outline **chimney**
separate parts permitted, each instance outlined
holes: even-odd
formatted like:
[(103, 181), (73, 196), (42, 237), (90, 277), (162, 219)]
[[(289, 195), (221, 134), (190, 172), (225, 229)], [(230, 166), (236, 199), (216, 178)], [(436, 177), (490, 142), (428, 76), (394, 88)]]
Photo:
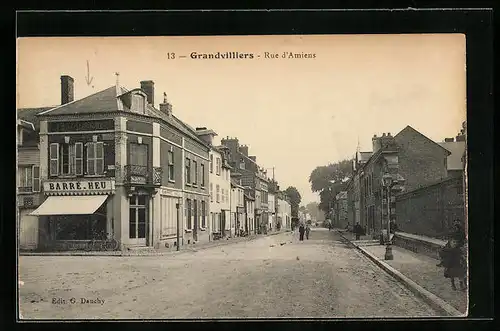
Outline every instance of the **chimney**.
[(154, 106), (154, 82), (150, 80), (146, 80), (148, 81), (142, 81), (140, 82), (141, 88), (146, 94), (148, 103)]
[(239, 151), (244, 155), (248, 157), (248, 147), (247, 145), (243, 145), (239, 147)]
[(454, 138), (453, 137), (451, 138), (445, 138), (445, 140), (443, 141), (448, 142), (454, 142)]
[(74, 99), (74, 79), (68, 75), (64, 75), (60, 77), (61, 81), (61, 105), (63, 105), (73, 101)]
[[(171, 104), (168, 102), (166, 93), (164, 93), (164, 98), (163, 103), (160, 104), (160, 111), (164, 113), (168, 116), (170, 117), (172, 113), (172, 104)], [(148, 98), (148, 103), (149, 101), (149, 96)], [(142, 85), (142, 82), (141, 83)]]
[(456, 142), (463, 142), (467, 139), (465, 139), (465, 135), (457, 135), (455, 138)]
[(372, 145), (373, 153), (377, 152), (380, 149), (381, 145), (380, 141), (381, 137), (377, 137), (376, 133), (372, 138)]

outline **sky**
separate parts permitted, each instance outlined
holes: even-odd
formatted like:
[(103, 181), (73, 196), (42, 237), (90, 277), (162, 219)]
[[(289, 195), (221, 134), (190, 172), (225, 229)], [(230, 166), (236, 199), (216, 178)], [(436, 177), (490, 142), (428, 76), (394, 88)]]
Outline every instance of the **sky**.
[[(461, 34), (409, 35), (332, 35), (169, 37), (117, 37), (20, 38), (17, 42), (17, 108), (60, 105), (60, 75), (71, 75), (75, 81), (75, 99), (79, 99), (116, 84), (118, 71), (119, 84), (129, 89), (140, 87), (140, 80), (153, 80), (155, 84), (155, 106), (162, 102), (165, 91), (176, 116), (193, 127), (206, 127), (218, 132), (215, 143), (226, 137), (238, 137), (240, 144), (249, 145), (249, 155), (255, 155), (262, 168), (275, 168), (275, 177), (282, 189), (294, 185), (301, 193), (303, 205), (320, 199), (310, 188), (309, 175), (315, 167), (354, 157), (358, 144), (361, 151), (372, 151), (372, 135), (390, 132), (394, 136), (408, 124), (436, 142), (456, 135), (466, 117), (466, 87), (465, 36)], [(192, 52), (198, 54), (235, 52), (254, 55), (252, 59), (192, 59)], [(306, 58), (282, 58), (284, 52), (315, 54)], [(278, 58), (266, 58), (266, 54), (278, 54)]]

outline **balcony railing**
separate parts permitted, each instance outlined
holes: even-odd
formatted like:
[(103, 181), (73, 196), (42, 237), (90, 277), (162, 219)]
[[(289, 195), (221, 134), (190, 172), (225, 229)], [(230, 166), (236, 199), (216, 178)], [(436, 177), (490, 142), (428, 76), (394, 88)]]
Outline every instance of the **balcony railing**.
[(146, 166), (132, 165), (128, 165), (124, 167), (125, 173), (125, 181), (130, 184), (141, 185), (145, 185), (160, 186), (162, 181), (162, 167), (154, 167), (150, 169)]

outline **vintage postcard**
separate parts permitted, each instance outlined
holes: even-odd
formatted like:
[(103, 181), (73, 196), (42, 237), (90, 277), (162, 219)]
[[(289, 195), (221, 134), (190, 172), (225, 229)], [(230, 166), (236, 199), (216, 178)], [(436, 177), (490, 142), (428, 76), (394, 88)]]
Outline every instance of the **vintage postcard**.
[(466, 39), (464, 34), (391, 34), (383, 35), (301, 35), (165, 37), (39, 37), (17, 39), (17, 150), (18, 320), (305, 318), (404, 318), (466, 316), (468, 309), (467, 163), (466, 86)]

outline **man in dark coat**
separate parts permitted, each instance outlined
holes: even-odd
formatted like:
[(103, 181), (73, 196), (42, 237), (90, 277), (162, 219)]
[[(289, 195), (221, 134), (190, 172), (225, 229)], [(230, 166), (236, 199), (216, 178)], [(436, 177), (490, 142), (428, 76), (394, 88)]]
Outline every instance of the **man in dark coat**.
[(358, 221), (354, 227), (353, 231), (355, 235), (356, 240), (359, 240), (360, 238), (361, 233), (362, 235), (363, 229), (359, 223)]
[(299, 227), (299, 240), (302, 241), (304, 240), (305, 227), (303, 223), (301, 223)]

